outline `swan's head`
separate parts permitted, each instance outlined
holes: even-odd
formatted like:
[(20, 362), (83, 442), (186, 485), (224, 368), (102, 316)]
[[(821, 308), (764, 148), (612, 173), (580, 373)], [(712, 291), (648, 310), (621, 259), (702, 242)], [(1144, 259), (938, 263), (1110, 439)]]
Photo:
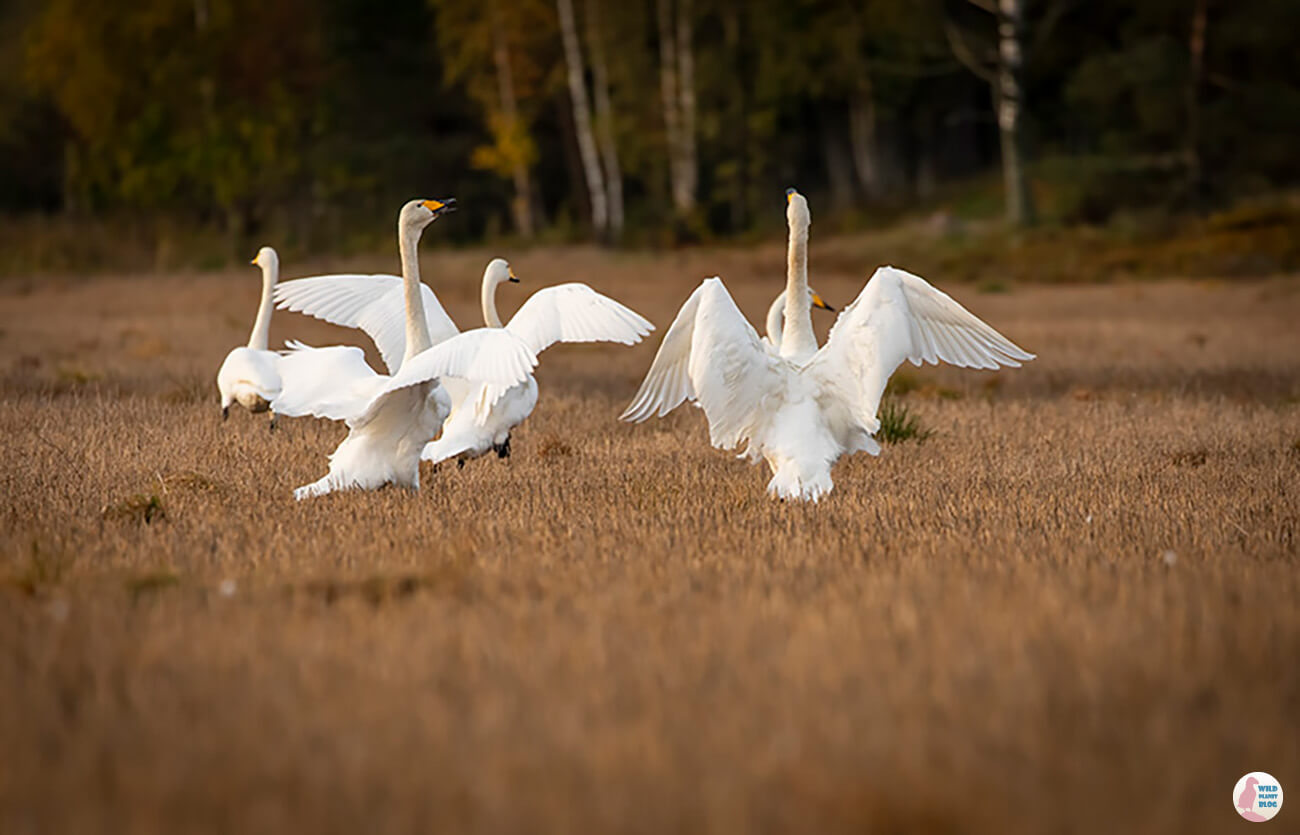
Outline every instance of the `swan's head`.
[(277, 270), (279, 264), (277, 252), (271, 247), (265, 246), (260, 248), (256, 255), (250, 262), (251, 265), (260, 267), (264, 270)]
[(787, 219), (791, 230), (806, 231), (811, 224), (811, 216), (806, 198), (795, 189), (789, 188), (786, 193), (787, 199)]
[(484, 283), (494, 287), (504, 282), (520, 283), (507, 261), (501, 258), (496, 258), (489, 262), (484, 274)]
[(456, 210), (456, 198), (445, 198), (436, 200), (426, 199), (418, 199), (410, 201), (403, 206), (399, 216), (399, 224), (403, 229), (414, 230), (421, 230), (431, 223), (436, 217)]

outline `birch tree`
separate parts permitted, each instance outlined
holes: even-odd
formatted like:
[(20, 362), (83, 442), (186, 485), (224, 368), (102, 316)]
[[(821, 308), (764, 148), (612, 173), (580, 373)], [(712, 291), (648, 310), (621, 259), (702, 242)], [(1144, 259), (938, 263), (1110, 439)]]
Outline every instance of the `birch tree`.
[(601, 9), (602, 0), (588, 0), (586, 5), (588, 40), (591, 56), (596, 125), (596, 137), (604, 170), (604, 179), (608, 212), (608, 238), (612, 243), (621, 240), (624, 228), (624, 202), (621, 165), (616, 142), (606, 43), (606, 33), (602, 24)]
[(692, 0), (657, 0), (657, 14), (660, 60), (660, 83), (663, 105), (672, 198), (675, 210), (679, 217), (690, 216), (696, 208), (698, 181), (698, 163), (696, 137), (696, 103), (694, 87)]
[(1023, 82), (1026, 47), (1025, 0), (967, 0), (970, 4), (994, 15), (996, 19), (996, 45), (991, 63), (978, 49), (971, 46), (966, 37), (950, 20), (945, 21), (945, 27), (955, 55), (973, 72), (991, 85), (1000, 138), (1001, 160), (1007, 220), (1014, 226), (1029, 226), (1035, 221), (1035, 212), (1025, 168), (1024, 114), (1025, 110)]
[(577, 142), (590, 204), (593, 229), (602, 237), (607, 235), (609, 223), (605, 185), (597, 150), (585, 77), (585, 68), (575, 22), (572, 0), (557, 0), (557, 9), (567, 69), (567, 80)]
[(1024, 0), (999, 0), (998, 13), (998, 38), (997, 109), (1008, 220), (1014, 225), (1023, 226), (1034, 223), (1035, 214), (1032, 198), (1025, 172), (1025, 149), (1023, 124)]

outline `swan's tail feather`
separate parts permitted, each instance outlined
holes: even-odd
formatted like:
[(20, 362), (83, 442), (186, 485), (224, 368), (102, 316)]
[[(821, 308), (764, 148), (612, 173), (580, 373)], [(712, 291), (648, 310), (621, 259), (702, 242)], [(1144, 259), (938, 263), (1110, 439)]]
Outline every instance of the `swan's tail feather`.
[(773, 498), (816, 502), (833, 490), (833, 484), (829, 466), (814, 468), (798, 466), (796, 462), (788, 461), (774, 468), (773, 475), (767, 486), (768, 492)]

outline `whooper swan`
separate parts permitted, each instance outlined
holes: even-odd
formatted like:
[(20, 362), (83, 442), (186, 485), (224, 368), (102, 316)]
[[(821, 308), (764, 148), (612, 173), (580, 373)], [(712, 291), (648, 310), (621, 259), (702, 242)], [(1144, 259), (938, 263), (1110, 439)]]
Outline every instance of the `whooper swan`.
[(736, 306), (719, 277), (706, 279), (690, 296), (671, 325), (637, 395), (621, 417), (636, 422), (666, 414), (689, 398), (705, 411), (712, 445), (724, 449), (743, 447), (742, 457), (766, 460), (772, 473), (768, 493), (782, 499), (817, 500), (832, 490), (831, 466), (843, 455), (863, 451), (876, 456), (881, 450), (873, 435), (880, 427), (876, 413), (888, 378), (904, 360), (989, 369), (1018, 365), (1034, 358), (918, 276), (889, 266), (878, 268), (855, 301), (840, 314), (825, 346), (818, 349), (811, 321), (805, 257), (811, 216), (802, 194), (787, 192), (790, 231), (785, 322), (779, 352), (769, 351)]
[[(581, 283), (568, 283), (541, 289), (527, 300), (504, 326), (495, 303), (496, 290), (502, 283), (518, 281), (506, 260), (497, 258), (486, 267), (481, 286), (482, 311), (487, 328), (519, 337), (535, 355), (557, 342), (584, 342), (605, 341), (633, 345), (654, 328), (650, 323), (630, 309)], [(530, 415), (537, 402), (537, 383), (531, 374), (522, 384), (502, 388), (486, 380), (468, 384), (454, 379), (445, 385), (452, 396), (452, 412), (439, 439), (425, 447), (423, 459), (438, 462), (457, 456), (458, 464), (493, 450), (502, 458), (510, 456), (510, 431)], [(400, 355), (405, 345), (402, 331), (392, 325), (399, 312), (400, 296), (384, 286), (398, 280), (394, 277), (321, 276), (287, 282), (277, 288), (276, 297), (281, 308), (301, 312), (341, 325), (359, 327), (371, 336), (383, 357)], [(455, 334), (455, 327), (448, 318), (442, 326)]]
[(455, 335), (433, 346), (424, 302), (432, 294), (420, 283), (417, 250), (422, 230), (438, 216), (452, 209), (455, 201), (414, 200), (402, 207), (398, 223), (405, 321), (401, 359), (390, 375), (378, 375), (367, 365), (361, 348), (340, 346), (316, 349), (300, 346), (281, 357), (281, 373), (285, 383), (274, 408), (289, 416), (308, 415), (346, 421), (350, 432), (331, 456), (328, 475), (294, 491), (297, 500), (343, 489), (375, 489), (390, 483), (415, 490), (419, 487), (419, 455), (424, 446), (438, 434), (451, 408), (451, 399), (440, 381), (451, 377), (508, 388), (528, 380), (537, 358), (523, 341), (506, 332), (486, 328)]
[(263, 286), (260, 304), (248, 344), (234, 349), (226, 356), (218, 372), (217, 381), (221, 401), (222, 419), (227, 420), (231, 404), (236, 402), (254, 414), (271, 410), (271, 427), (276, 426), (276, 414), (271, 405), (281, 392), (281, 379), (279, 369), (279, 355), (268, 349), (269, 330), (272, 313), (272, 294), (278, 278), (279, 262), (277, 252), (270, 247), (262, 247), (250, 263), (261, 268)]
[[(569, 283), (543, 288), (532, 295), (516, 312), (508, 324), (503, 324), (495, 303), (496, 289), (503, 283), (520, 281), (503, 258), (491, 260), (482, 276), (481, 301), (485, 324), (490, 328), (502, 328), (518, 336), (537, 354), (557, 342), (615, 342), (626, 345), (636, 344), (653, 330), (653, 325), (634, 311), (580, 283)], [(437, 463), (456, 456), (460, 465), (493, 449), (499, 458), (510, 457), (510, 432), (530, 415), (537, 403), (539, 387), (531, 374), (528, 380), (502, 393), (487, 383), (453, 389), (453, 409), (440, 438), (426, 446), (421, 458)]]

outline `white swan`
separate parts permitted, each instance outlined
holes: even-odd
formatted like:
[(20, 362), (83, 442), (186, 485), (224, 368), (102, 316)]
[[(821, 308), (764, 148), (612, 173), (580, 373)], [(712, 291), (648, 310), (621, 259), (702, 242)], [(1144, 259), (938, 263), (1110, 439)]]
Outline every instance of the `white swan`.
[(666, 414), (689, 398), (706, 412), (712, 445), (728, 450), (743, 446), (743, 458), (766, 460), (772, 473), (768, 493), (783, 499), (817, 500), (832, 490), (831, 467), (843, 455), (861, 451), (879, 455), (877, 410), (888, 378), (904, 360), (993, 369), (1034, 358), (919, 277), (892, 267), (879, 267), (854, 302), (840, 314), (825, 346), (818, 349), (812, 327), (806, 269), (806, 250), (810, 216), (805, 198), (792, 190), (787, 193), (790, 236), (785, 321), (779, 353), (769, 352), (717, 277), (707, 279), (689, 297), (669, 329), (637, 395), (621, 417), (636, 422)]
[(414, 200), (403, 206), (398, 221), (403, 306), (405, 315), (402, 358), (390, 376), (377, 374), (365, 363), (362, 349), (354, 347), (309, 348), (300, 344), (281, 358), (282, 391), (273, 408), (289, 416), (310, 415), (346, 421), (350, 432), (331, 456), (328, 475), (294, 491), (296, 500), (349, 488), (374, 489), (389, 484), (419, 489), (419, 452), (438, 434), (451, 407), (451, 398), (440, 382), (450, 376), (509, 388), (528, 379), (537, 358), (524, 342), (507, 333), (487, 328), (459, 334), (433, 346), (424, 300), (432, 294), (420, 283), (417, 249), (422, 230), (436, 217), (452, 209), (454, 201)]
[[(482, 311), (487, 328), (519, 337), (535, 355), (557, 342), (607, 341), (633, 345), (654, 328), (650, 323), (630, 309), (580, 283), (568, 283), (540, 289), (522, 305), (508, 324), (503, 325), (494, 298), (500, 284), (517, 280), (506, 260), (493, 259), (485, 269), (481, 290)], [(371, 336), (383, 357), (400, 356), (405, 344), (404, 332), (394, 324), (402, 310), (395, 277), (321, 276), (285, 282), (275, 290), (279, 308), (305, 313), (339, 325), (358, 327)], [(500, 457), (508, 457), (510, 431), (530, 415), (537, 402), (537, 383), (531, 375), (522, 384), (503, 388), (485, 380), (473, 385), (451, 380), (447, 385), (453, 399), (451, 416), (444, 425), (442, 437), (425, 448), (423, 459), (438, 462), (456, 456), (460, 463), (494, 449)], [(456, 333), (455, 326), (438, 305), (438, 323), (441, 333)], [(425, 299), (438, 303), (425, 287)]]
[[(485, 268), (481, 291), (481, 306), (487, 328), (503, 328), (517, 335), (538, 355), (556, 342), (615, 342), (627, 345), (636, 344), (653, 330), (653, 325), (634, 311), (580, 283), (568, 283), (544, 288), (533, 294), (504, 326), (498, 312), (495, 299), (497, 287), (506, 282), (519, 283), (507, 261), (496, 257)], [(538, 390), (535, 378), (531, 374), (528, 380), (502, 393), (487, 383), (453, 389), (453, 409), (440, 438), (427, 445), (421, 458), (437, 463), (456, 456), (460, 465), (493, 449), (500, 458), (510, 457), (510, 432), (530, 415), (537, 403)]]
[(278, 278), (279, 264), (277, 252), (269, 247), (262, 247), (250, 263), (261, 268), (263, 288), (260, 303), (248, 344), (234, 349), (226, 356), (218, 371), (217, 382), (220, 395), (223, 421), (228, 418), (230, 406), (236, 402), (254, 414), (271, 410), (271, 427), (276, 426), (276, 414), (271, 405), (281, 392), (278, 354), (268, 349), (269, 330), (272, 313), (272, 294)]

